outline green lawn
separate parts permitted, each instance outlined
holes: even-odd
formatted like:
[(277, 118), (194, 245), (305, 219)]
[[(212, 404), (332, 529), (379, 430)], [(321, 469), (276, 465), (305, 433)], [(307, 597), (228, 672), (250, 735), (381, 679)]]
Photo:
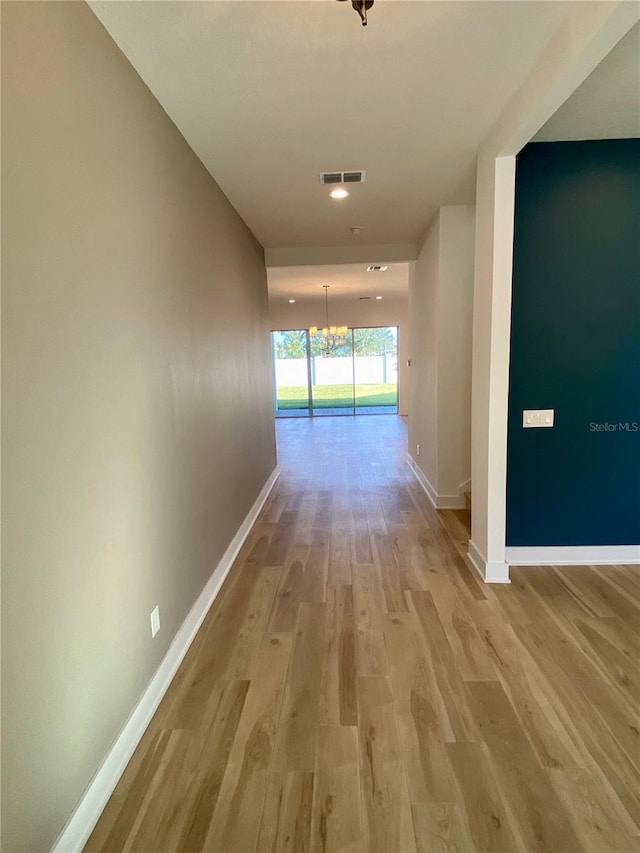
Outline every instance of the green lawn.
[[(356, 406), (397, 406), (397, 391), (395, 383), (355, 385)], [(353, 402), (353, 385), (324, 385), (322, 386), (313, 386), (313, 402), (315, 408), (329, 408), (345, 406), (351, 406)], [(278, 410), (308, 408), (308, 389), (304, 386), (284, 386), (277, 389), (277, 396)]]

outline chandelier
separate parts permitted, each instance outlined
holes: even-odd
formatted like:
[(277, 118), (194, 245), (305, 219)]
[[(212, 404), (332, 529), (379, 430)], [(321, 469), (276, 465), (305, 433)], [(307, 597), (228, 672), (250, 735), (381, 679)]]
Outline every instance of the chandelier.
[(322, 337), (324, 347), (325, 355), (329, 355), (332, 349), (345, 343), (348, 330), (347, 326), (329, 326), (328, 294), (329, 285), (323, 285), (325, 292), (325, 311), (326, 325), (321, 330), (317, 326), (313, 326), (309, 329), (309, 333), (312, 338)]
[(352, 7), (357, 13), (360, 17), (362, 22), (362, 26), (367, 26), (367, 11), (374, 5), (374, 0), (352, 0)]

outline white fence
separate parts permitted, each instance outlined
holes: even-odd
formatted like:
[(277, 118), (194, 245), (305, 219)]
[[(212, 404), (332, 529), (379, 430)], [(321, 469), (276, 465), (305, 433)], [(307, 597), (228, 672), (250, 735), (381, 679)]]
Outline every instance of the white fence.
[[(315, 356), (311, 358), (311, 385), (331, 385), (352, 384), (355, 370), (355, 384), (374, 384), (397, 383), (397, 356), (392, 354), (378, 356), (330, 357)], [(307, 359), (275, 359), (276, 386), (307, 386)]]

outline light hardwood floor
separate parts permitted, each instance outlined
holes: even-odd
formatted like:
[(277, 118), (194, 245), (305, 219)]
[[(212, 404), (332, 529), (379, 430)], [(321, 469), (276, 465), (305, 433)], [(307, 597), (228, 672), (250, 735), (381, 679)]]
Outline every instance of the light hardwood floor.
[(280, 479), (85, 849), (141, 853), (271, 851), (554, 851), (640, 851), (640, 567), (537, 567), (512, 570), (512, 586), (485, 586), (465, 559), (464, 513), (436, 513), (406, 464), (406, 426), (397, 416), (278, 421)]

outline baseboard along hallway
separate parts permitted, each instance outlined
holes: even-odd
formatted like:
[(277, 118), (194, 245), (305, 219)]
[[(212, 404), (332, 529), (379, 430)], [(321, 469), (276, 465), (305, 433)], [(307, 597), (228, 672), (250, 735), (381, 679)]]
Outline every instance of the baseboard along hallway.
[(640, 566), (516, 567), (509, 586), (486, 586), (467, 559), (468, 515), (465, 510), (437, 512), (407, 464), (406, 427), (402, 416), (283, 419), (276, 423), (280, 477), (84, 850), (90, 853), (202, 851), (233, 853), (268, 850), (359, 851), (610, 851), (635, 850), (640, 842), (640, 668), (636, 630), (640, 620)]

